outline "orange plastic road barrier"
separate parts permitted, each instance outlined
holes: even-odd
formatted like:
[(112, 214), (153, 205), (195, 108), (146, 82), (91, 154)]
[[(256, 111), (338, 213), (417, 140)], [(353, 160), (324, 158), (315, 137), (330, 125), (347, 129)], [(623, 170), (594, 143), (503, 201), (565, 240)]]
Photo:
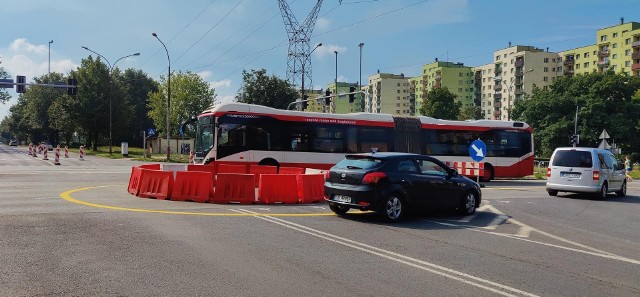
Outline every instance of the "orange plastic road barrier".
[[(187, 171), (191, 171), (208, 172), (211, 174), (211, 177), (214, 188), (215, 186), (215, 181), (216, 173), (215, 166), (211, 165), (204, 165), (191, 164), (187, 165)], [(213, 195), (213, 193), (210, 194)]]
[(305, 168), (295, 167), (280, 167), (279, 170), (278, 174), (305, 174)]
[(215, 203), (230, 203), (251, 204), (255, 202), (255, 192), (253, 175), (249, 174), (225, 173), (218, 173), (217, 176), (215, 191), (212, 202)]
[(260, 176), (262, 174), (277, 174), (278, 172), (278, 168), (277, 166), (257, 165), (252, 165), (251, 164), (249, 173), (254, 175), (254, 186), (258, 188)]
[(140, 187), (140, 182), (142, 174), (142, 172), (141, 168), (133, 166), (129, 181), (128, 190), (129, 193), (138, 196)]
[(297, 184), (299, 203), (307, 203), (322, 202), (324, 193), (324, 174), (309, 174), (307, 175), (297, 175)]
[(210, 172), (186, 171), (176, 171), (176, 178), (174, 182), (171, 196), (171, 200), (182, 201), (186, 201), (186, 200), (203, 203), (208, 201), (213, 189), (212, 177)]
[(248, 174), (246, 165), (241, 165), (223, 164), (219, 164), (218, 167), (217, 173), (229, 173), (244, 174)]
[(161, 170), (161, 165), (159, 164), (142, 164), (144, 165), (140, 165), (137, 167), (144, 169), (157, 170)]
[(278, 203), (282, 203), (293, 204), (298, 202), (298, 196), (296, 175), (265, 174), (260, 175), (260, 180), (258, 190), (258, 202), (267, 204)]
[(140, 197), (147, 198), (166, 199), (170, 198), (170, 195), (172, 191), (173, 181), (173, 172), (167, 171), (163, 171), (146, 169), (140, 168), (142, 172), (140, 182), (140, 187), (138, 195)]

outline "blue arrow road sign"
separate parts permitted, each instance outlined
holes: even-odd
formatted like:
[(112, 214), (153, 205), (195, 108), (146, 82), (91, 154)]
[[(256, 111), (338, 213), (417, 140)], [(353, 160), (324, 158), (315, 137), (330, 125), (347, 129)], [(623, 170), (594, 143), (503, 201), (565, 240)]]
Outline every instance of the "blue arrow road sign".
[(469, 148), (469, 152), (470, 156), (474, 161), (479, 162), (483, 160), (487, 152), (487, 150), (486, 146), (484, 142), (478, 139), (472, 142)]

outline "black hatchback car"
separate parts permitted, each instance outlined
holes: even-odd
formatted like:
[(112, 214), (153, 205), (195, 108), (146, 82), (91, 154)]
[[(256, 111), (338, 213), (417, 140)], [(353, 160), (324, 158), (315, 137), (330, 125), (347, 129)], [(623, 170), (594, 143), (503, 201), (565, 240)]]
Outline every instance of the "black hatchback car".
[(363, 210), (371, 210), (379, 213), (385, 221), (394, 222), (400, 220), (408, 210), (444, 208), (457, 209), (463, 214), (468, 215), (473, 214), (481, 201), (481, 190), (479, 185), (472, 180), (461, 175), (440, 161), (430, 156), (405, 153), (385, 153), (349, 154), (326, 173), (324, 186), (325, 198), (331, 210), (337, 214), (343, 214), (352, 208)]

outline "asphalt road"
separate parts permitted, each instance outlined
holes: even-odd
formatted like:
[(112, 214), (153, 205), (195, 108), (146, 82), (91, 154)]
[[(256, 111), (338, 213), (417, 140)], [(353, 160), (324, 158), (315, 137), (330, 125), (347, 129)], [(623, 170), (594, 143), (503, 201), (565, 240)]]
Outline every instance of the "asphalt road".
[(640, 181), (630, 184), (628, 197), (611, 196), (607, 201), (593, 200), (576, 195), (561, 194), (557, 197), (549, 197), (544, 190), (544, 181), (500, 181), (487, 183), (483, 191), (484, 202), (475, 216), (463, 217), (453, 214), (429, 213), (419, 214), (397, 224), (384, 224), (374, 214), (351, 210), (344, 218), (333, 215), (325, 204), (303, 205), (222, 205), (142, 199), (127, 194), (126, 186), (133, 161), (88, 157), (82, 162), (74, 155), (61, 160), (62, 165), (27, 156), (25, 148), (0, 146), (0, 296), (310, 296), (640, 296)]

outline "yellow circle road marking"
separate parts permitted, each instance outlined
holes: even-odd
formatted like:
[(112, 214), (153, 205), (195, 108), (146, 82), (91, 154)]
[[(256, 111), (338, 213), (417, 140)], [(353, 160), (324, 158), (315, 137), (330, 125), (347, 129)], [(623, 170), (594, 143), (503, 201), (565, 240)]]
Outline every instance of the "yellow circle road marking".
[(334, 216), (334, 212), (328, 213), (302, 214), (272, 213), (257, 213), (253, 214), (245, 213), (218, 213), (196, 212), (173, 211), (163, 210), (157, 210), (134, 208), (122, 207), (107, 205), (93, 203), (76, 199), (70, 195), (74, 193), (88, 190), (115, 186), (114, 184), (109, 186), (99, 186), (80, 188), (62, 192), (59, 196), (66, 201), (91, 207), (123, 211), (127, 211), (145, 213), (154, 213), (165, 214), (184, 215), (207, 216), (227, 216), (232, 217), (257, 216), (292, 217), (302, 217), (325, 216)]

